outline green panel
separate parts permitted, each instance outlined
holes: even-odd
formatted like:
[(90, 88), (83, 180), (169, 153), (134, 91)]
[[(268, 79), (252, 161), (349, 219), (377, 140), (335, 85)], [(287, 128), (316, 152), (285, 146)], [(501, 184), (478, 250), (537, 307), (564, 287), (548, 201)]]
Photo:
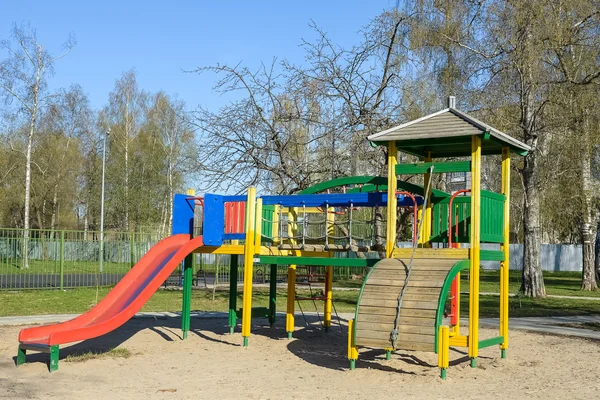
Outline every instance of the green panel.
[(444, 307), (452, 282), (456, 276), (458, 274), (463, 270), (469, 269), (470, 265), (469, 260), (464, 260), (456, 263), (451, 269), (447, 275), (441, 290), (440, 295), (438, 302), (438, 306), (436, 315), (435, 334), (434, 347), (434, 351), (437, 355), (438, 349), (438, 334), (439, 328), (442, 323), (444, 311)]
[(275, 206), (267, 205), (262, 207), (262, 212), (261, 235), (263, 236), (262, 240), (272, 241), (273, 237), (273, 227), (272, 223), (274, 215)]
[(260, 263), (268, 264), (291, 265), (289, 264), (301, 265), (347, 267), (369, 267), (375, 265), (380, 259), (341, 258), (315, 257), (280, 256), (260, 256)]
[(482, 198), (485, 197), (497, 200), (504, 202), (506, 198), (506, 196), (505, 195), (489, 191), (481, 190), (481, 196)]
[(503, 215), (504, 213), (504, 205), (506, 198), (504, 195), (488, 191), (482, 191), (481, 202), (481, 242), (500, 243), (504, 242), (504, 229), (503, 231), (504, 221)]
[(424, 174), (429, 172), (429, 168), (433, 166), (433, 173), (441, 173), (464, 172), (470, 172), (471, 168), (471, 164), (470, 161), (457, 161), (453, 162), (429, 162), (409, 164), (400, 164), (396, 165), (395, 170), (396, 174)]
[(483, 261), (504, 261), (504, 252), (499, 250), (480, 250), (480, 260)]
[[(446, 198), (433, 205), (433, 220), (432, 235), (429, 241), (443, 243), (448, 243), (448, 218), (449, 198)], [(459, 232), (458, 239), (453, 232), (453, 243), (468, 243), (470, 231), (470, 196), (458, 196), (453, 201), (453, 209), (458, 211)], [(453, 223), (455, 233), (456, 213), (454, 210)]]
[(480, 349), (496, 345), (498, 345), (502, 344), (504, 340), (504, 336), (500, 336), (496, 337), (480, 340), (478, 346)]

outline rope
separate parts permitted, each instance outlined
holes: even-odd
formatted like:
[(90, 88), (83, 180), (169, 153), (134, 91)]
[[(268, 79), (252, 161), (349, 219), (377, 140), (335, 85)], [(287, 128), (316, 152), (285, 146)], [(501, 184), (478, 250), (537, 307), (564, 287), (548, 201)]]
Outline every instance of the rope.
[[(425, 214), (428, 203), (430, 190), (433, 179), (430, 177), (426, 190), (423, 206), (423, 213), (421, 218), (418, 223), (418, 228), (417, 237), (413, 245), (412, 251), (408, 266), (408, 271), (406, 275), (403, 287), (397, 299), (397, 308), (394, 323), (394, 327), (390, 334), (390, 340), (392, 344), (392, 348), (395, 348), (399, 333), (398, 329), (398, 325), (402, 303), (404, 293), (407, 287), (412, 269), (412, 264), (421, 234), (421, 230), (423, 221), (423, 217)], [(433, 172), (434, 167), (432, 165), (429, 169), (430, 176)]]

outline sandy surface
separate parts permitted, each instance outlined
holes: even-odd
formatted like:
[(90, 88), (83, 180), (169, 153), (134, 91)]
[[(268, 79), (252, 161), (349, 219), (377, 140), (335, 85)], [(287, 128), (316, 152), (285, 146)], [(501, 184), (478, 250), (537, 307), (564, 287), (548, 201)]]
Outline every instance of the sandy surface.
[[(180, 341), (179, 320), (163, 320), (134, 320), (109, 335), (61, 349), (61, 360), (58, 372), (48, 373), (46, 363), (48, 355), (29, 355), (30, 363), (18, 368), (14, 365), (19, 327), (0, 327), (0, 398), (21, 399), (188, 399), (367, 399), (392, 398), (455, 399), (506, 398), (587, 399), (600, 397), (600, 342), (512, 331), (508, 360), (501, 360), (496, 347), (481, 350), (477, 369), (470, 369), (463, 352), (451, 352), (451, 365), (446, 382), (438, 378), (437, 360), (434, 354), (414, 352), (399, 352), (386, 362), (383, 351), (362, 349), (356, 371), (349, 371), (346, 356), (346, 335), (335, 328), (328, 335), (316, 329), (298, 328), (295, 340), (286, 340), (282, 321), (274, 328), (255, 326), (249, 348), (241, 348), (241, 334), (228, 335), (225, 319), (192, 319), (192, 331), (186, 341)], [(109, 349), (117, 346), (130, 350), (134, 355), (127, 359), (104, 358), (78, 362), (66, 362), (62, 359), (73, 352)], [(481, 330), (481, 338), (493, 336), (493, 330)]]

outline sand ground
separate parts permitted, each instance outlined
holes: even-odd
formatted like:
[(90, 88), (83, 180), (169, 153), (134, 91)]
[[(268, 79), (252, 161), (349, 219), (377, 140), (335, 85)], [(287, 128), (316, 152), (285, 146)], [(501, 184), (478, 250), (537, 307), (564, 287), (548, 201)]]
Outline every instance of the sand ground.
[[(438, 378), (437, 360), (434, 354), (415, 352), (398, 352), (387, 362), (382, 350), (361, 349), (356, 371), (349, 371), (346, 356), (346, 333), (335, 327), (329, 334), (314, 328), (299, 327), (293, 340), (286, 339), (282, 320), (275, 328), (254, 326), (249, 348), (241, 348), (241, 334), (229, 335), (223, 319), (192, 319), (192, 331), (187, 340), (181, 341), (178, 319), (135, 319), (108, 335), (61, 349), (60, 370), (51, 374), (47, 371), (45, 354), (28, 356), (29, 363), (18, 368), (14, 364), (19, 326), (0, 326), (0, 398), (20, 399), (343, 399), (415, 398), (420, 399), (478, 399), (482, 398), (513, 399), (587, 399), (600, 397), (600, 342), (596, 341), (512, 331), (508, 359), (501, 360), (497, 346), (481, 350), (477, 369), (470, 368), (464, 352), (452, 351), (448, 378), (445, 382)], [(66, 362), (63, 357), (88, 350), (103, 351), (119, 346), (134, 354), (128, 359), (104, 357), (83, 362)], [(494, 336), (495, 330), (482, 329), (481, 338)]]

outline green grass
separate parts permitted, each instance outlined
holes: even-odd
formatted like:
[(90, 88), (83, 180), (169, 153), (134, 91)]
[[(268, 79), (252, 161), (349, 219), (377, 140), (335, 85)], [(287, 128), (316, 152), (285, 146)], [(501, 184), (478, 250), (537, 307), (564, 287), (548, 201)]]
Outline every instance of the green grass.
[[(50, 290), (31, 290), (14, 292), (10, 291), (0, 291), (0, 316), (12, 316), (71, 313), (81, 313), (87, 311), (96, 304), (96, 289), (90, 288), (80, 288), (66, 291)], [(192, 300), (191, 309), (197, 311), (228, 311), (229, 290), (217, 290), (215, 294), (215, 301), (212, 300), (212, 290), (192, 290)], [(142, 311), (181, 311), (182, 291), (176, 290), (158, 290), (150, 299), (142, 309)], [(334, 291), (334, 301), (338, 312), (354, 312), (358, 291)], [(269, 299), (268, 290), (260, 288), (254, 290), (253, 301), (254, 307), (268, 306)], [(277, 311), (285, 311), (287, 297), (285, 290), (277, 290)], [(302, 301), (301, 305), (304, 311), (315, 311), (313, 303), (309, 301)], [(110, 288), (100, 288), (98, 292), (99, 301), (109, 292)], [(320, 313), (322, 310), (322, 302), (316, 301)], [(240, 294), (237, 304), (241, 309), (242, 299)], [(298, 293), (303, 296), (309, 293), (299, 289)]]
[(91, 360), (109, 357), (114, 358), (129, 358), (133, 355), (129, 349), (123, 348), (113, 348), (106, 352), (96, 353), (98, 352), (89, 351), (82, 353), (69, 354), (65, 359), (66, 362), (83, 362)]
[[(61, 292), (56, 290), (35, 290), (15, 292), (0, 291), (0, 316), (11, 316), (74, 313), (85, 312), (96, 304), (96, 290), (91, 288), (81, 288)], [(538, 299), (511, 297), (509, 303), (511, 317), (546, 316), (559, 316), (596, 314), (600, 313), (600, 302), (581, 299), (570, 299), (554, 298)], [(212, 290), (192, 290), (192, 302), (191, 309), (197, 311), (227, 311), (229, 294), (227, 290), (216, 290), (214, 302), (212, 298)], [(160, 290), (155, 293), (141, 311), (170, 311), (177, 312), (181, 310), (182, 292), (177, 290)], [(359, 291), (334, 290), (334, 303), (339, 313), (354, 312)], [(498, 296), (482, 296), (480, 300), (480, 317), (498, 317), (499, 300)], [(254, 290), (253, 307), (267, 307), (269, 298), (267, 289), (260, 288)], [(284, 312), (286, 305), (286, 290), (277, 290), (277, 311)], [(468, 311), (468, 295), (462, 295), (461, 300), (461, 314), (466, 317)], [(311, 301), (301, 301), (301, 307), (306, 312), (315, 312), (315, 307)], [(102, 299), (108, 292), (110, 288), (99, 288), (98, 299)], [(316, 304), (320, 313), (322, 312), (322, 302), (317, 301)], [(241, 308), (242, 298), (238, 295), (238, 308)], [(299, 295), (306, 296), (307, 292), (299, 290)]]
[[(10, 275), (25, 274), (60, 274), (60, 262), (57, 260), (29, 260), (28, 264), (29, 268), (23, 268), (23, 264), (21, 259), (16, 260), (4, 259), (0, 261), (0, 274)], [(75, 273), (89, 274), (99, 272), (99, 264), (96, 260), (87, 262), (83, 261), (75, 261), (64, 260), (63, 272), (66, 274)], [(103, 262), (103, 273), (127, 273), (131, 268), (131, 263), (123, 263)]]
[[(577, 272), (543, 272), (547, 295), (575, 296), (588, 297), (600, 297), (600, 291), (581, 291), (581, 273)], [(499, 271), (480, 271), (480, 291), (484, 293), (499, 293)], [(521, 283), (521, 271), (510, 271), (509, 278), (509, 292), (514, 294), (518, 293)], [(461, 288), (463, 291), (468, 290), (468, 273), (463, 273), (462, 276)]]

